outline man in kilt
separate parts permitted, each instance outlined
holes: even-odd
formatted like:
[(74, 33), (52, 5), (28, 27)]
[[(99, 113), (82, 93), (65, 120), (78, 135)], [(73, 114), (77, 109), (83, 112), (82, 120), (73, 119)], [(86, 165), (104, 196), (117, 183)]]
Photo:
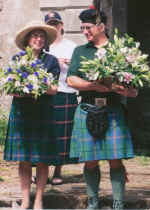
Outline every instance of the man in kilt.
[(59, 79), (58, 90), (57, 94), (53, 98), (54, 120), (55, 127), (54, 128), (55, 135), (58, 155), (58, 158), (55, 164), (56, 165), (53, 177), (50, 183), (54, 185), (62, 184), (63, 182), (61, 175), (61, 165), (69, 163), (76, 163), (78, 159), (69, 157), (70, 147), (70, 143), (72, 132), (74, 113), (77, 106), (77, 94), (76, 96), (77, 91), (73, 88), (69, 87), (66, 82), (66, 78), (68, 69), (73, 51), (76, 46), (74, 42), (63, 37), (64, 32), (63, 23), (62, 19), (58, 12), (50, 11), (45, 16), (45, 24), (56, 27), (57, 33), (57, 38), (50, 47), (49, 51), (52, 55), (56, 56), (59, 62), (60, 68), (61, 70)]
[[(99, 208), (98, 203), (98, 195), (100, 179), (100, 169), (98, 163), (99, 160), (108, 160), (110, 168), (110, 177), (112, 185), (113, 197), (113, 209), (118, 210), (123, 209), (123, 203), (126, 178), (126, 173), (125, 168), (122, 162), (122, 159), (126, 159), (134, 157), (130, 133), (125, 121), (123, 109), (121, 103), (121, 96), (135, 97), (137, 95), (137, 91), (132, 88), (130, 90), (120, 85), (116, 85), (114, 89), (110, 86), (105, 85), (99, 81), (88, 81), (82, 71), (79, 71), (81, 67), (81, 56), (84, 56), (89, 59), (93, 59), (97, 50), (108, 43), (108, 40), (105, 27), (107, 19), (103, 11), (101, 11), (98, 17), (94, 8), (90, 8), (81, 12), (79, 16), (82, 23), (81, 30), (87, 39), (88, 43), (80, 46), (75, 49), (71, 60), (67, 78), (67, 82), (69, 86), (78, 89), (82, 99), (76, 110), (71, 142), (70, 157), (79, 158), (79, 162), (85, 162), (84, 173), (83, 171), (88, 197), (88, 210), (97, 209)], [(99, 101), (103, 105), (107, 104), (108, 110), (109, 127), (106, 132), (103, 138), (95, 138), (87, 131), (86, 123), (87, 111), (82, 109), (82, 104), (95, 104)]]

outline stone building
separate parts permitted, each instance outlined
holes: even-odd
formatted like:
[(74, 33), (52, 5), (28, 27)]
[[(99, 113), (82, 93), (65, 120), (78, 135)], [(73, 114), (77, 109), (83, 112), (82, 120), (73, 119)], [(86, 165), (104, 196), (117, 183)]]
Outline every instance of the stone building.
[[(75, 41), (79, 44), (86, 42), (84, 38), (80, 31), (80, 24), (78, 16), (81, 10), (86, 8), (94, 2), (92, 1), (98, 2), (100, 6), (108, 15), (108, 22), (107, 26), (109, 29), (109, 34), (112, 38), (113, 30), (116, 26), (122, 34), (126, 32), (133, 36), (136, 40), (141, 42), (141, 49), (145, 52), (150, 54), (150, 14), (149, 10), (150, 6), (150, 1), (144, 0), (142, 2), (137, 0), (29, 0), (31, 1), (23, 0), (0, 0), (0, 59), (0, 66), (7, 65), (8, 61), (14, 53), (18, 50), (14, 43), (14, 38), (17, 30), (24, 26), (28, 21), (33, 20), (38, 20), (43, 19), (43, 16), (50, 10), (57, 10), (61, 14), (65, 24), (65, 36)], [(149, 131), (150, 123), (150, 103), (150, 88), (140, 91), (139, 96), (135, 99), (128, 99), (128, 109), (131, 118), (131, 122), (133, 122), (135, 129), (133, 129), (133, 135), (140, 140), (143, 136), (143, 132), (141, 122), (143, 123), (146, 118), (146, 125), (148, 129), (145, 132), (145, 138), (148, 140), (150, 137)], [(0, 100), (0, 104), (5, 101), (4, 99)], [(7, 107), (8, 103), (4, 106)]]
[[(64, 21), (65, 35), (68, 38), (74, 40), (78, 44), (84, 43), (86, 38), (81, 34), (80, 29), (80, 22), (78, 18), (79, 13), (93, 3), (93, 0), (36, 0), (32, 0), (28, 1), (24, 0), (13, 0), (13, 4), (11, 0), (0, 0), (0, 23), (1, 21), (0, 28), (0, 57), (3, 57), (0, 60), (0, 65), (7, 64), (12, 55), (18, 50), (15, 45), (14, 42), (16, 31), (26, 24), (28, 22), (32, 20), (39, 20), (43, 19), (44, 15), (50, 10), (54, 10), (58, 11), (61, 15)], [(101, 2), (101, 6), (109, 16), (108, 21), (109, 34), (112, 35), (113, 24), (112, 20), (113, 20), (112, 16), (113, 6), (113, 0), (98, 0)], [(119, 0), (114, 0), (117, 1)]]
[[(18, 50), (14, 44), (14, 38), (17, 30), (24, 26), (28, 21), (33, 20), (38, 20), (43, 19), (43, 16), (50, 10), (57, 10), (61, 15), (64, 21), (65, 25), (65, 36), (75, 41), (79, 44), (85, 42), (84, 36), (80, 33), (80, 29), (78, 15), (82, 9), (86, 8), (93, 3), (94, 0), (33, 0), (28, 1), (24, 0), (13, 0), (13, 4), (11, 0), (0, 0), (0, 57), (3, 57), (0, 60), (0, 65), (7, 64), (8, 59)], [(114, 27), (117, 27), (121, 33), (127, 32), (135, 37), (142, 45), (142, 49), (149, 53), (150, 31), (149, 33), (150, 19), (150, 15), (149, 10), (150, 2), (145, 0), (141, 4), (141, 1), (133, 0), (95, 0), (100, 3), (101, 7), (108, 15), (108, 25), (110, 38), (112, 36)]]
[(87, 8), (92, 2), (92, 0), (81, 0), (83, 1), (75, 0), (32, 0), (28, 1), (24, 0), (13, 0), (13, 4), (11, 0), (0, 0), (0, 23), (1, 21), (0, 28), (0, 56), (3, 58), (0, 60), (1, 64), (7, 64), (8, 59), (17, 51), (16, 47), (14, 43), (14, 38), (17, 30), (24, 26), (28, 22), (32, 20), (38, 20), (43, 19), (43, 16), (50, 10), (57, 10), (61, 15), (64, 21), (65, 32), (65, 36), (77, 42), (78, 44), (83, 43), (84, 39), (80, 32), (79, 28), (79, 24), (78, 15), (82, 9)]

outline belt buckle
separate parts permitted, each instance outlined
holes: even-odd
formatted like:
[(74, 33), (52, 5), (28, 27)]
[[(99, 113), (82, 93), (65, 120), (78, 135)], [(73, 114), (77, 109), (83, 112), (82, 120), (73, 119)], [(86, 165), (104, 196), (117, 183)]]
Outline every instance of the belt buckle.
[(95, 105), (99, 106), (100, 107), (108, 105), (107, 104), (107, 98), (95, 98)]

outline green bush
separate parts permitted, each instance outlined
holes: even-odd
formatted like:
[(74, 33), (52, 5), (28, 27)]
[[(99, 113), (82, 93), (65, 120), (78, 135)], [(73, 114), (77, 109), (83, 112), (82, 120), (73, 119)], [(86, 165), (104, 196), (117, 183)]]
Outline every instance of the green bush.
[(4, 111), (5, 110), (0, 109), (0, 146), (4, 145), (4, 143), (6, 135), (7, 130), (8, 118), (8, 112)]
[(5, 137), (6, 137), (7, 123), (8, 123), (7, 119), (0, 119), (0, 145), (4, 145)]
[(149, 165), (150, 159), (150, 157), (144, 156), (138, 156), (138, 159), (141, 165), (145, 166)]

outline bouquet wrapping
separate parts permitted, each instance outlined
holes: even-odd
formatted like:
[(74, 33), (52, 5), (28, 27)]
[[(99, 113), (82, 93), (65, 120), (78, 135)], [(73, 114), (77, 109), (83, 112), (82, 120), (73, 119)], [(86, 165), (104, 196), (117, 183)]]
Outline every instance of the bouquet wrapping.
[(1, 93), (10, 94), (19, 94), (20, 96), (24, 96), (29, 94), (31, 95), (36, 99), (43, 94), (47, 92), (48, 89), (53, 85), (57, 84), (58, 82), (55, 78), (52, 73), (47, 73), (47, 69), (45, 69), (40, 59), (35, 59), (31, 48), (27, 47), (26, 50), (19, 53), (6, 69), (2, 69), (0, 73), (0, 91)]
[(119, 37), (117, 28), (115, 30), (114, 37), (112, 41), (110, 41), (104, 46), (97, 50), (94, 59), (89, 60), (82, 55), (81, 60), (82, 58), (80, 71), (84, 73), (87, 79), (91, 81), (96, 80), (100, 80), (107, 84), (112, 84), (116, 83), (121, 84), (126, 87), (132, 86), (138, 88), (145, 86), (150, 86), (150, 69), (148, 63), (148, 54), (143, 54), (139, 47), (140, 47), (140, 42), (135, 42), (133, 38), (126, 34), (122, 37)]

